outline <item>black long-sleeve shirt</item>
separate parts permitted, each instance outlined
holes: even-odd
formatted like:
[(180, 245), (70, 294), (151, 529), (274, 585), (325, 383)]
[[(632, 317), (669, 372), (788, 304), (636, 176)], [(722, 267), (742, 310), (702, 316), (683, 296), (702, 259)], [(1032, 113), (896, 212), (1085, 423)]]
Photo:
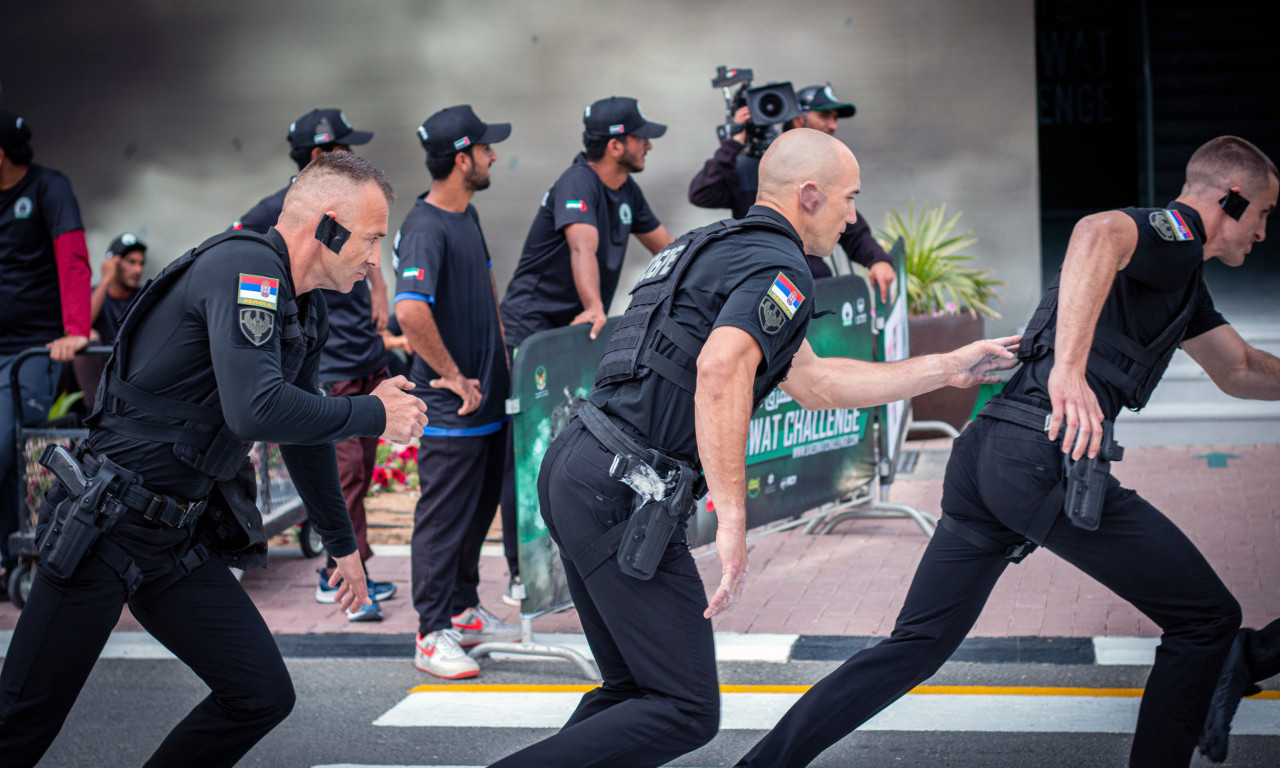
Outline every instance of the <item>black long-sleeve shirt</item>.
[[(313, 523), (331, 554), (342, 557), (356, 548), (339, 482), (333, 443), (353, 436), (376, 436), (385, 430), (385, 411), (374, 396), (331, 398), (320, 395), (317, 382), (321, 350), (328, 333), (326, 305), (317, 290), (296, 298), (301, 313), (315, 312), (318, 339), (306, 352), (300, 371), (288, 382), (283, 375), (280, 333), (285, 323), (284, 307), (295, 298), (287, 251), (280, 235), (272, 229), (267, 235), (275, 249), (247, 240), (232, 240), (208, 249), (174, 282), (140, 322), (129, 339), (125, 380), (146, 392), (190, 403), (204, 403), (216, 390), (227, 426), (240, 440), (277, 442)], [(90, 433), (89, 444), (122, 466), (140, 473), (149, 488), (189, 500), (208, 495), (214, 480), (191, 469), (175, 456), (172, 443), (139, 440), (97, 427)], [(270, 312), (272, 328), (265, 338), (241, 326), (245, 310)], [(179, 423), (122, 403), (120, 416), (161, 424)], [(244, 285), (261, 285), (276, 281), (276, 297), (247, 295)]]
[[(727, 138), (690, 183), (688, 198), (693, 205), (704, 208), (729, 208), (734, 218), (741, 218), (755, 201), (757, 190), (754, 171), (759, 160), (741, 155), (746, 146), (731, 138)], [(860, 215), (855, 223), (847, 227), (838, 241), (851, 260), (868, 268), (878, 262), (890, 262), (889, 257), (874, 239), (864, 216)], [(814, 278), (829, 277), (831, 272), (820, 255), (805, 255)]]

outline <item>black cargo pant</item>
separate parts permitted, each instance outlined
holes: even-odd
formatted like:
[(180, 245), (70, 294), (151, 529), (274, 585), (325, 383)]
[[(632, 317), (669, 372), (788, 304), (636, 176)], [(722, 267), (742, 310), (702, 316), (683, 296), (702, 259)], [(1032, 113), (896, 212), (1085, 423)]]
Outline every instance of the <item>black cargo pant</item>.
[[(1134, 492), (1110, 479), (1100, 529), (1090, 532), (1074, 527), (1060, 515), (1042, 545), (1126, 599), (1161, 627), (1163, 636), (1144, 692), (1129, 765), (1165, 768), (1188, 765), (1200, 733), (1217, 677), (1241, 620), (1240, 607), (1199, 551), (1174, 524)], [(1007, 562), (1002, 555), (982, 551), (940, 527), (926, 548), (890, 638), (860, 652), (812, 688), (737, 765), (742, 766), (802, 766), (930, 676), (949, 658), (976, 620)], [(990, 537), (1011, 543), (1021, 541), (1039, 501), (1060, 478), (1060, 451), (1043, 433), (980, 417), (955, 441), (944, 484), (942, 512)]]
[(121, 614), (125, 601), (140, 624), (203, 680), (212, 692), (167, 735), (146, 766), (232, 766), (292, 710), (295, 698), (291, 680), (269, 628), (236, 579), (221, 561), (211, 558), (169, 585), (180, 558), (190, 550), (191, 531), (153, 526), (131, 511), (107, 535), (130, 554), (143, 572), (145, 582), (130, 599), (119, 575), (91, 553), (66, 581), (37, 568), (31, 593), (18, 622), (0, 676), (0, 764), (12, 768), (35, 765), (56, 737)]
[(704, 588), (682, 534), (669, 546), (653, 579), (644, 582), (622, 574), (613, 557), (585, 576), (577, 571), (573, 558), (617, 522), (629, 516), (633, 492), (607, 474), (613, 457), (576, 419), (555, 439), (543, 460), (538, 486), (542, 514), (564, 562), (566, 579), (587, 638), (605, 683), (586, 694), (559, 733), (495, 763), (494, 768), (592, 767), (643, 768), (659, 766), (710, 741), (719, 726), (719, 696), (711, 622), (702, 616), (707, 606)]

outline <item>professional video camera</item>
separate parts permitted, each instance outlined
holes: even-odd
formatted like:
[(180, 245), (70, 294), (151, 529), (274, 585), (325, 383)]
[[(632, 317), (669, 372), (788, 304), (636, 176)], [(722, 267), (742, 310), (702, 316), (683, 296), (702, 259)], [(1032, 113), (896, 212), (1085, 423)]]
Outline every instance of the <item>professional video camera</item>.
[[(749, 69), (730, 69), (719, 65), (716, 76), (712, 81), (712, 87), (722, 89), (726, 100), (727, 122), (717, 128), (717, 134), (722, 141), (746, 129), (746, 155), (760, 157), (779, 133), (776, 126), (799, 116), (800, 112), (797, 98), (790, 82), (771, 82), (764, 85), (752, 87), (753, 70)], [(734, 122), (734, 115), (743, 105), (750, 108), (751, 118), (745, 125)], [(730, 91), (736, 85), (738, 89)]]

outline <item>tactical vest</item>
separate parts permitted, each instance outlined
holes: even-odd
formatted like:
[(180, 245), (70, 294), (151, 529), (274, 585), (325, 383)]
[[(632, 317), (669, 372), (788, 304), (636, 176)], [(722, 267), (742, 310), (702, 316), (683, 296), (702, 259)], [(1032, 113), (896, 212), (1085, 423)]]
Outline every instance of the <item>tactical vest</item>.
[[(1086, 370), (1114, 387), (1120, 392), (1124, 407), (1137, 410), (1145, 406), (1182, 340), (1196, 306), (1203, 273), (1203, 266), (1199, 266), (1186, 292), (1181, 308), (1162, 333), (1146, 346), (1113, 328), (1098, 323), (1095, 331)], [(1043, 300), (1025, 330), (1017, 358), (1025, 362), (1044, 358), (1054, 349), (1060, 272), (1047, 291)]]
[[(696, 360), (705, 341), (692, 335), (670, 317), (671, 305), (684, 274), (697, 255), (708, 245), (730, 235), (750, 229), (762, 229), (774, 231), (791, 239), (793, 235), (785, 226), (766, 216), (755, 215), (737, 219), (726, 219), (691, 231), (655, 255), (631, 293), (631, 302), (610, 338), (598, 369), (595, 381), (596, 387), (643, 379), (653, 372), (692, 395), (696, 385)], [(659, 335), (689, 356), (690, 363), (682, 364), (656, 350)]]
[[(124, 380), (135, 329), (155, 304), (203, 252), (228, 241), (239, 239), (260, 243), (278, 253), (274, 244), (265, 236), (244, 229), (215, 235), (170, 264), (141, 290), (124, 315), (88, 424), (142, 441), (173, 443), (173, 454), (184, 464), (217, 481), (231, 480), (248, 455), (253, 443), (241, 440), (227, 427), (216, 388), (198, 404), (149, 393)], [(296, 299), (282, 297), (281, 364), (284, 382), (294, 382), (308, 349), (316, 344), (318, 336), (314, 311), (306, 311), (306, 318), (300, 319)], [(182, 421), (182, 425), (165, 425), (124, 416), (121, 412), (124, 404), (164, 419)]]

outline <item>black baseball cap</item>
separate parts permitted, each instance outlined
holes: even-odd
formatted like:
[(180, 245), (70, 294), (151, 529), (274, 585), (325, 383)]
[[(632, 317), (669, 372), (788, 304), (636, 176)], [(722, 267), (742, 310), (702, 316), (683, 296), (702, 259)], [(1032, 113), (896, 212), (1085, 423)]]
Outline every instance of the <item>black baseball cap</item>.
[(367, 144), (373, 137), (373, 132), (355, 130), (344, 114), (340, 109), (325, 108), (313, 110), (298, 118), (291, 125), (287, 138), (294, 149), (311, 149), (315, 147), (330, 144), (339, 144), (351, 146)]
[(119, 256), (134, 250), (146, 251), (147, 247), (134, 233), (124, 232), (112, 241), (107, 251), (106, 257)]
[(0, 108), (0, 147), (12, 147), (26, 145), (31, 140), (31, 132), (29, 127), (21, 116)]
[(645, 120), (636, 99), (627, 97), (611, 97), (597, 101), (587, 107), (584, 113), (585, 132), (592, 135), (603, 137), (630, 135), (642, 138), (653, 139), (661, 137), (667, 129), (666, 125)]
[(476, 116), (471, 106), (463, 104), (443, 109), (430, 116), (417, 130), (420, 142), (430, 157), (442, 157), (462, 150), (475, 144), (494, 144), (507, 139), (511, 132), (511, 123), (486, 124)]
[(838, 118), (848, 118), (854, 116), (856, 112), (856, 107), (853, 103), (840, 102), (835, 95), (830, 84), (809, 86), (802, 89), (798, 92), (797, 97), (801, 111), (835, 111)]

